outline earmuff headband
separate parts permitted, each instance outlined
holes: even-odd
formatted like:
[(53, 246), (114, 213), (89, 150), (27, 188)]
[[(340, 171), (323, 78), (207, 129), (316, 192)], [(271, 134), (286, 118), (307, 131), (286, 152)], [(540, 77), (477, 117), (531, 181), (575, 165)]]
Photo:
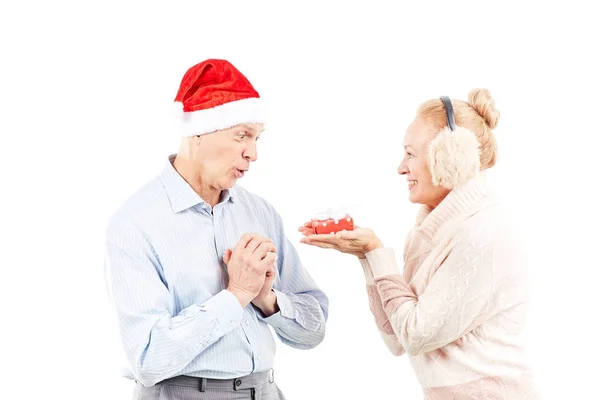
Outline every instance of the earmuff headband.
[(454, 113), (452, 105), (450, 98), (446, 96), (443, 96), (440, 98), (445, 108), (447, 117), (448, 125), (451, 131), (454, 131), (456, 128)]

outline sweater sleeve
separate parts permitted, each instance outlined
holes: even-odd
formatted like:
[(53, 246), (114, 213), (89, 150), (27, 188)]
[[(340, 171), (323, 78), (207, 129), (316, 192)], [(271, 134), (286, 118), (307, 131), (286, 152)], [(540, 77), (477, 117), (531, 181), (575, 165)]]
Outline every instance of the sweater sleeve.
[(393, 355), (399, 356), (405, 353), (396, 336), (392, 328), (389, 320), (383, 307), (379, 293), (374, 283), (372, 270), (368, 260), (366, 259), (359, 259), (365, 275), (367, 295), (368, 295), (369, 307), (374, 317), (377, 328), (385, 344)]
[(494, 254), (492, 245), (477, 239), (468, 239), (458, 236), (451, 241), (449, 251), (423, 293), (419, 297), (414, 293), (398, 270), (393, 249), (387, 248), (374, 250), (366, 255), (372, 269), (375, 285), (380, 296), (384, 310), (401, 345), (409, 354), (414, 355), (430, 352), (458, 339), (481, 323), (483, 313), (492, 294), (494, 273)]

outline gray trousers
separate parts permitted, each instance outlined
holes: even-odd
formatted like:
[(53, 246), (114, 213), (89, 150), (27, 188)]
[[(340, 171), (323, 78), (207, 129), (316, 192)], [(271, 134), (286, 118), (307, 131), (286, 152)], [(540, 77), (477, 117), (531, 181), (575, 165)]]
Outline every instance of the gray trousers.
[(230, 400), (286, 400), (274, 381), (273, 370), (251, 374), (237, 379), (221, 380), (180, 376), (165, 380), (151, 387), (146, 387), (137, 382), (134, 392), (133, 400)]

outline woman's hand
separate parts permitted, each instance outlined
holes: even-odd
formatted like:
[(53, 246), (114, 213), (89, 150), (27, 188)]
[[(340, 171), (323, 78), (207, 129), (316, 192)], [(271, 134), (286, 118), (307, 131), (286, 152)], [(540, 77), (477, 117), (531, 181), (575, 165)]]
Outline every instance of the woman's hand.
[(307, 222), (306, 224), (298, 229), (305, 236), (299, 242), (323, 248), (329, 248), (337, 250), (343, 253), (355, 255), (360, 258), (365, 258), (365, 254), (375, 249), (384, 247), (382, 243), (372, 230), (365, 228), (361, 228), (356, 226), (354, 230), (338, 232), (335, 234), (312, 234), (311, 223)]

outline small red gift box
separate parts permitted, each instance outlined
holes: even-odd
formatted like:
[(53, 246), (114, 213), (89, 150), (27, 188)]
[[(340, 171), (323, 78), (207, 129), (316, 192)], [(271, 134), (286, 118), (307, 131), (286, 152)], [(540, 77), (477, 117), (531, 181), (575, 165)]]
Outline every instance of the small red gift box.
[(333, 234), (340, 231), (349, 231), (354, 229), (354, 221), (350, 216), (346, 214), (343, 218), (339, 219), (332, 218), (316, 219), (311, 220), (313, 232), (315, 234)]

